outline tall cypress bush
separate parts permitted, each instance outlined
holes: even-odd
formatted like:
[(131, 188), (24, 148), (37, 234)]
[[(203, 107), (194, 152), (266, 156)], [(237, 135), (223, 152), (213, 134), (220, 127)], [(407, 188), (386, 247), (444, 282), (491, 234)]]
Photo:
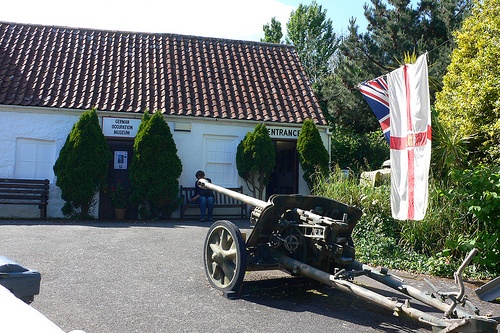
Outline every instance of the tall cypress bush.
[(270, 176), (275, 166), (275, 149), (265, 124), (258, 124), (253, 132), (248, 132), (244, 139), (239, 144), (237, 148), (236, 163), (239, 176), (244, 179), (253, 196), (259, 199), (263, 198), (265, 188), (269, 182)]
[(66, 215), (68, 215), (79, 209), (79, 214), (82, 219), (88, 217), (88, 213), (91, 206), (93, 197), (106, 182), (109, 162), (112, 156), (100, 126), (96, 110), (92, 109), (83, 113), (79, 120), (73, 127), (67, 138), (65, 143), (53, 168), (54, 172), (57, 177), (56, 185), (61, 189), (61, 197), (67, 202), (61, 211)]
[(304, 172), (303, 178), (307, 182), (309, 189), (313, 188), (315, 183), (314, 178), (314, 174), (318, 172), (325, 175), (329, 169), (329, 156), (328, 152), (324, 146), (317, 128), (313, 120), (307, 118), (304, 122), (297, 141), (297, 147), (299, 162)]
[(139, 130), (134, 141), (134, 154), (130, 168), (130, 174), (133, 196), (136, 202), (140, 203), (149, 208), (141, 212), (146, 216), (154, 218), (162, 216), (169, 217), (172, 212), (176, 210), (180, 203), (179, 192), (179, 183), (178, 179), (182, 171), (182, 164), (180, 159), (177, 154), (177, 149), (171, 132), (169, 127), (159, 110), (151, 116), (146, 112), (143, 117)]

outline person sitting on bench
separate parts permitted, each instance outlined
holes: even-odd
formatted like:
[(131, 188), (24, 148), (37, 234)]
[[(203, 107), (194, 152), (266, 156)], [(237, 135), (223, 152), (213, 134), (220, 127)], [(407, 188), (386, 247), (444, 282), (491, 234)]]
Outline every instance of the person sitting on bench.
[[(197, 179), (195, 183), (195, 192), (193, 197), (188, 199), (190, 201), (196, 203), (200, 205), (200, 221), (204, 223), (207, 218), (208, 222), (212, 222), (213, 218), (212, 219), (215, 198), (212, 190), (206, 189), (201, 188), (198, 184), (198, 179), (205, 179), (211, 182), (210, 178), (205, 178), (205, 174), (203, 170), (198, 170), (195, 175)], [(208, 216), (206, 214), (208, 208)]]

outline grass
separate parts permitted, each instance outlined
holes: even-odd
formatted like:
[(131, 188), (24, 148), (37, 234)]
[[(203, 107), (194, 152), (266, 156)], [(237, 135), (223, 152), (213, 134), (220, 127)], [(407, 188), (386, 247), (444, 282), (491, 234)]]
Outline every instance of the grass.
[[(386, 184), (378, 187), (362, 186), (354, 175), (347, 177), (338, 168), (326, 177), (320, 177), (314, 189), (315, 194), (331, 198), (362, 209), (363, 213), (353, 233), (353, 239), (356, 245), (357, 259), (367, 264), (451, 278), (471, 248), (480, 247), (480, 253), (466, 269), (465, 276), (472, 278), (490, 278), (498, 275), (499, 269), (496, 262), (498, 257), (498, 240), (485, 231), (461, 201), (463, 197), (460, 193), (451, 191), (439, 182), (431, 181), (429, 187), (429, 204), (425, 218), (421, 221), (401, 221), (391, 218), (390, 197), (390, 185)], [(491, 237), (487, 245), (488, 240), (485, 235)]]

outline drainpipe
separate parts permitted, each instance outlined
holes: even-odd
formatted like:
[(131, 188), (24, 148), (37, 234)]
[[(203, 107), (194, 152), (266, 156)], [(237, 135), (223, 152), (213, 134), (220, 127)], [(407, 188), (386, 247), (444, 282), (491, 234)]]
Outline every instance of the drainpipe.
[(330, 158), (330, 162), (331, 160), (331, 138), (333, 133), (331, 132), (329, 127), (327, 127), (325, 131), (327, 135), (327, 148), (328, 154)]

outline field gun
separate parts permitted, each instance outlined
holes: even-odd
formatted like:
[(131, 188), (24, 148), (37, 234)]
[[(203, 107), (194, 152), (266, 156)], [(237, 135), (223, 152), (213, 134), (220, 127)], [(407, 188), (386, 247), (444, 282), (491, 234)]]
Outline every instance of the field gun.
[[(246, 271), (281, 269), (293, 275), (302, 275), (390, 310), (397, 316), (404, 315), (433, 326), (433, 332), (442, 332), (497, 333), (498, 318), (494, 319), (479, 315), (479, 311), (464, 295), (464, 286), (462, 280), (462, 272), (478, 251), (472, 250), (454, 275), (461, 289), (457, 292), (441, 292), (429, 282), (430, 288), (435, 289), (433, 293), (424, 292), (407, 284), (400, 278), (389, 273), (386, 268), (376, 269), (355, 260), (355, 249), (351, 235), (356, 224), (362, 215), (362, 211), (356, 208), (328, 198), (310, 195), (272, 195), (267, 202), (225, 188), (200, 179), (198, 183), (201, 187), (213, 190), (241, 201), (253, 207), (250, 218), (253, 228), (247, 238), (234, 223), (226, 220), (218, 220), (209, 228), (204, 244), (204, 267), (209, 282), (212, 287), (223, 292), (228, 297), (233, 297), (240, 289)], [(412, 307), (408, 298), (403, 300), (385, 297), (355, 283), (354, 278), (364, 276), (375, 280), (403, 294), (443, 312), (442, 316), (438, 317)]]

